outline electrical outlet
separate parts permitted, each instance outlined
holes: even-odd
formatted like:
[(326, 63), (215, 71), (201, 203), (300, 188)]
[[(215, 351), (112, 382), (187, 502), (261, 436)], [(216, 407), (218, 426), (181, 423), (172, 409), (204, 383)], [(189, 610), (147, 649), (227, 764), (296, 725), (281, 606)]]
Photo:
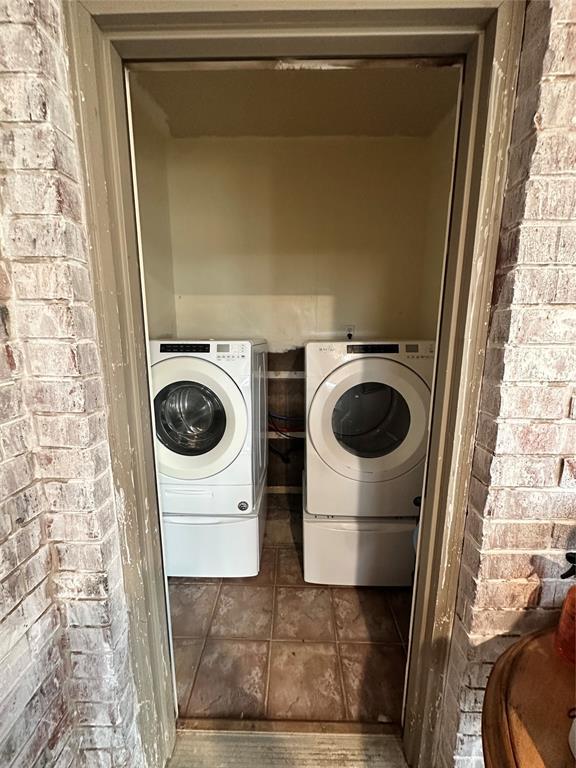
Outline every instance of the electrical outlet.
[(355, 326), (354, 324), (350, 324), (345, 327), (345, 334), (348, 339), (350, 339), (354, 336), (355, 330)]

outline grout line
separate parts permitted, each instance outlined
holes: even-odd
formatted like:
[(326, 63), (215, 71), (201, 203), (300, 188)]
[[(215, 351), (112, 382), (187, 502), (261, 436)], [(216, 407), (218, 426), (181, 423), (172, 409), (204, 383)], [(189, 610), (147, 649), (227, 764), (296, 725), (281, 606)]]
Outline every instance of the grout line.
[[(310, 645), (323, 645), (327, 644), (346, 645), (369, 645), (385, 647), (403, 647), (402, 641), (376, 641), (361, 639), (327, 640), (314, 640), (295, 637), (283, 637), (277, 638), (246, 636), (242, 635), (210, 635), (209, 639), (214, 640), (222, 641), (271, 643), (275, 644), (284, 643), (292, 643)], [(198, 638), (178, 637), (179, 640), (185, 639), (194, 640), (198, 640)]]
[(222, 588), (222, 580), (220, 580), (210, 616), (207, 626), (206, 632), (203, 641), (202, 647), (198, 658), (198, 662), (195, 669), (189, 695), (186, 704), (185, 712), (187, 713), (189, 708), (190, 703), (195, 685), (202, 661), (212, 623)]
[(330, 602), (330, 611), (334, 636), (334, 642), (336, 650), (337, 662), (345, 712), (345, 720), (352, 720), (351, 715), (347, 692), (344, 679), (343, 667), (340, 650), (340, 646), (336, 619), (336, 615), (334, 601), (333, 589), (329, 586)]
[[(395, 622), (398, 634), (400, 636), (401, 640), (406, 656), (408, 655), (408, 649), (410, 638), (410, 620), (408, 626), (408, 636), (405, 638), (401, 630), (400, 625), (400, 621), (397, 613), (393, 605), (389, 600), (387, 595), (387, 600)], [(412, 602), (414, 598), (414, 587), (412, 587), (410, 594), (410, 610), (411, 612)]]
[(271, 667), (272, 645), (274, 628), (276, 605), (276, 591), (278, 564), (278, 549), (274, 546), (274, 569), (272, 582), (272, 613), (268, 646), (268, 652), (266, 676), (266, 684), (264, 706), (264, 719), (269, 720), (268, 711), (270, 687)]
[(406, 654), (406, 644), (404, 638), (400, 629), (399, 622), (397, 618), (396, 613), (391, 602), (390, 601), (387, 593), (385, 593), (386, 599), (386, 603), (389, 610), (393, 619), (394, 625), (398, 636)]

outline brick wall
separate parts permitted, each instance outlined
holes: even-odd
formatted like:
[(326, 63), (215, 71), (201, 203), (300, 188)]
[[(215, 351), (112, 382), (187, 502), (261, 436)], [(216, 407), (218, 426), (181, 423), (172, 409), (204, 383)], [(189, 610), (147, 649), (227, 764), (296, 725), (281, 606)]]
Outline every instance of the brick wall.
[(83, 213), (83, 197), (59, 0), (0, 0), (0, 202), (2, 217), (0, 244), (0, 765), (21, 767), (82, 765), (88, 768), (144, 765), (135, 724), (134, 689), (129, 661), (127, 623), (104, 404)]
[[(112, 474), (106, 433), (105, 408), (93, 312), (81, 183), (61, 21), (61, 0), (0, 0), (0, 202), (2, 217), (0, 237), (0, 764), (8, 766), (85, 766), (91, 768), (144, 765), (137, 734)], [(443, 713), (440, 765), (481, 766), (479, 728), (483, 688), (494, 659), (516, 635), (553, 620), (567, 585), (558, 580), (565, 548), (575, 544), (576, 462), (574, 443), (576, 418), (576, 278), (575, 174), (576, 139), (575, 14), (572, 2), (554, 1), (551, 18), (547, 3), (533, 0), (529, 5), (491, 327), (468, 512), (457, 613)]]
[(518, 635), (553, 623), (569, 584), (560, 580), (566, 550), (576, 546), (576, 2), (531, 0), (527, 12), (491, 320), (469, 498), (457, 610), (447, 686), (444, 696), (440, 765), (479, 768), (483, 765), (480, 730), (483, 690), (495, 659)]

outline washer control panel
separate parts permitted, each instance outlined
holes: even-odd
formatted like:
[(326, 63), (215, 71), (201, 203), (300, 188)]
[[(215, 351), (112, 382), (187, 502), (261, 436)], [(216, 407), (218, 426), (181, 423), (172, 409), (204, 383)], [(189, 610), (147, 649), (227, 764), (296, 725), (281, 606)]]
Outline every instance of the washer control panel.
[(197, 354), (210, 352), (210, 344), (199, 343), (193, 344), (174, 342), (176, 343), (162, 343), (160, 346), (160, 353), (195, 353)]
[(250, 345), (240, 342), (215, 342), (216, 359), (222, 361), (239, 360), (247, 358), (250, 353)]

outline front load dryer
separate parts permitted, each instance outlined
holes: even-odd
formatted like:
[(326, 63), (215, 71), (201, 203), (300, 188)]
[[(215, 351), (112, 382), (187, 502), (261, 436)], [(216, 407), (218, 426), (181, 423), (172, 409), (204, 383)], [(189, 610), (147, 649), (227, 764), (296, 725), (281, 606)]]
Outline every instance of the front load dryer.
[(434, 343), (429, 341), (373, 341), (367, 342), (345, 341), (341, 342), (311, 342), (306, 345), (306, 403), (307, 413), (304, 524), (304, 575), (306, 581), (327, 584), (397, 586), (411, 584), (414, 567), (413, 533), (418, 521), (427, 448), (430, 397), (434, 360)]
[(155, 340), (150, 342), (151, 377), (155, 431), (155, 449), (160, 509), (162, 516), (166, 568), (168, 576), (207, 577), (239, 577), (256, 575), (259, 569), (265, 523), (263, 499), (266, 473), (266, 343), (261, 340), (206, 340), (196, 341)]

